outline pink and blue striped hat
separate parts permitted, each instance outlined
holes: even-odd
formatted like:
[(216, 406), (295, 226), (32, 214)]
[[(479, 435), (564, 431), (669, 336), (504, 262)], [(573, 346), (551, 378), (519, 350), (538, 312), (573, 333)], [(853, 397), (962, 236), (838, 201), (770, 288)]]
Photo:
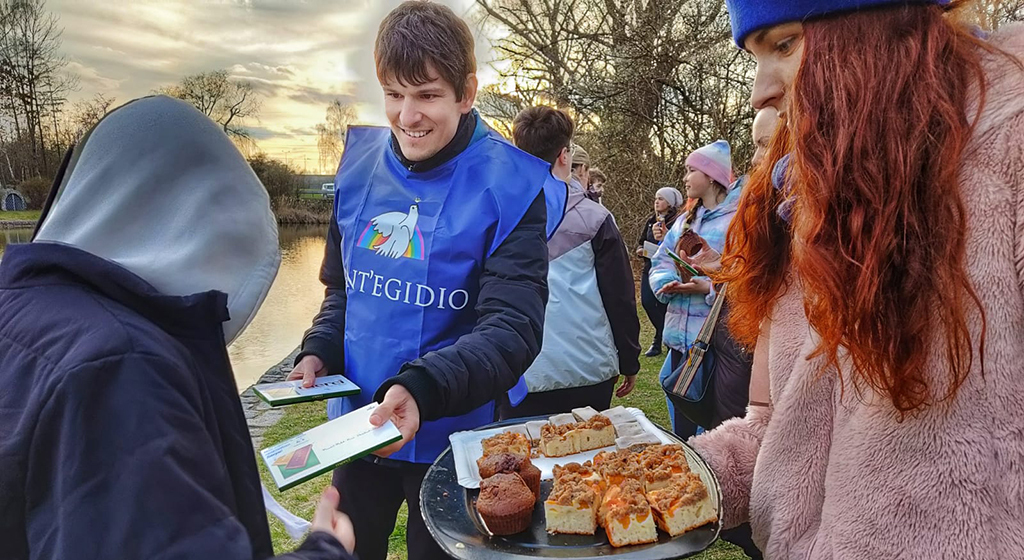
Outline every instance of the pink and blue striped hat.
[(730, 146), (726, 140), (720, 140), (700, 148), (691, 153), (686, 160), (686, 165), (702, 172), (718, 183), (728, 188), (733, 184), (733, 178)]

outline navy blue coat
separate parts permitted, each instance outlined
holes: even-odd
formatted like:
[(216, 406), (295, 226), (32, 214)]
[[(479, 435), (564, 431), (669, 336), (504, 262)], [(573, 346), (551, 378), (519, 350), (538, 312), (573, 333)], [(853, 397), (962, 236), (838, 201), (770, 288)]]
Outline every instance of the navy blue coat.
[[(215, 291), (184, 297), (167, 297), (124, 268), (72, 247), (45, 243), (9, 247), (0, 266), (0, 523), (0, 560), (38, 558), (112, 559), (119, 558), (173, 558), (262, 559), (273, 555), (255, 457), (223, 340), (222, 324), (227, 318), (226, 295)], [(335, 537), (319, 532), (288, 558), (318, 559), (349, 558)]]

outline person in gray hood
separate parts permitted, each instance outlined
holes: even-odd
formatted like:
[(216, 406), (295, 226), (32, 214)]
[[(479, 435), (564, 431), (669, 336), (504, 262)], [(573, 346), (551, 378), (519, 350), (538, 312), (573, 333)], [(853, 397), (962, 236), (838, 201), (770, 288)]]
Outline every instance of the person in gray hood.
[[(225, 345), (243, 331), (266, 296), (280, 263), (276, 224), (266, 192), (246, 162), (218, 126), (188, 104), (163, 96), (133, 101), (111, 112), (86, 135), (61, 166), (32, 244), (10, 247), (0, 265), (0, 510), (0, 560), (36, 558), (62, 559), (171, 558), (265, 559), (274, 555), (255, 458)], [(335, 510), (340, 496), (331, 488), (323, 494), (308, 538), (297, 551), (284, 556), (295, 560), (348, 559), (355, 541), (348, 518)]]

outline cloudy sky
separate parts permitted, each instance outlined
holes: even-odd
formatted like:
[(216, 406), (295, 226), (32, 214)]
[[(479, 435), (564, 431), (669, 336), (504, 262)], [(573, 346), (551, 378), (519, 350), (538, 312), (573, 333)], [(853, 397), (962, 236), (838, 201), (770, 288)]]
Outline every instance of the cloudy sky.
[[(323, 121), (327, 105), (335, 98), (358, 103), (361, 121), (384, 125), (382, 95), (373, 70), (372, 44), (380, 19), (401, 0), (48, 0), (47, 8), (59, 16), (63, 31), (63, 51), (69, 61), (69, 69), (80, 77), (81, 88), (71, 96), (72, 100), (91, 97), (98, 93), (115, 98), (118, 104), (174, 83), (187, 75), (226, 68), (232, 76), (251, 81), (263, 96), (259, 121), (248, 123), (262, 151), (315, 174), (319, 162), (313, 126)], [(497, 79), (487, 63), (494, 58), (486, 32), (471, 24), (477, 36), (477, 51), (482, 84)], [(442, 0), (461, 15), (469, 14), (474, 0)]]

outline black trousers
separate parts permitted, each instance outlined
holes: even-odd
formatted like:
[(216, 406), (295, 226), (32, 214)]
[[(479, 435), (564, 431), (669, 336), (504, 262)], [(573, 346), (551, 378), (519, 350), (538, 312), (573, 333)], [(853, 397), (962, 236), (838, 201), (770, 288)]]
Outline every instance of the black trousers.
[(526, 398), (516, 407), (512, 407), (506, 394), (497, 400), (498, 420), (547, 415), (568, 412), (572, 409), (590, 406), (599, 411), (609, 409), (618, 376), (594, 385), (555, 390), (528, 394)]
[(667, 305), (659, 301), (652, 290), (649, 279), (650, 266), (645, 264), (644, 271), (642, 275), (640, 292), (641, 296), (641, 303), (644, 310), (655, 330), (655, 334), (654, 343), (661, 344), (667, 310)]
[(408, 519), (406, 531), (406, 542), (409, 560), (447, 560), (448, 557), (430, 535), (421, 515), (419, 504), (419, 492), (422, 481), (430, 465), (395, 461), (357, 460), (334, 470), (332, 483), (339, 491), (341, 498), (339, 509), (350, 517), (354, 528), (356, 539), (355, 555), (361, 560), (386, 560), (389, 538), (395, 527), (397, 513), (403, 501), (408, 502)]

